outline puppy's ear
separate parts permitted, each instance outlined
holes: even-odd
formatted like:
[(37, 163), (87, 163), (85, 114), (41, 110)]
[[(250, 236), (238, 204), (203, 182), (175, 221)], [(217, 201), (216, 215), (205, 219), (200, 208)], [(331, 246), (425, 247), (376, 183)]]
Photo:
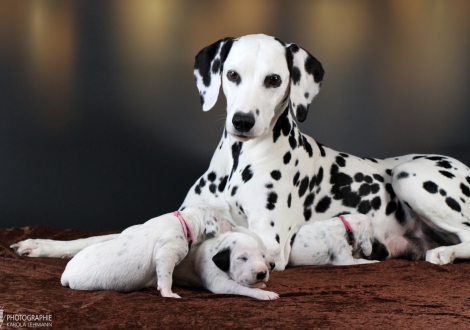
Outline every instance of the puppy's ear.
[(296, 44), (286, 45), (286, 59), (291, 79), (290, 84), (290, 99), (293, 112), (299, 122), (305, 122), (308, 113), (308, 109), (313, 99), (319, 92), (324, 75), (324, 70), (320, 62), (314, 57)]
[(223, 64), (229, 53), (233, 42), (233, 38), (229, 37), (220, 40), (213, 44), (206, 47), (199, 52), (195, 58), (194, 71), (194, 75), (199, 93), (202, 107), (204, 111), (210, 110), (214, 105), (216, 103), (221, 83), (221, 73), (223, 68)]
[(226, 248), (220, 251), (215, 255), (214, 255), (212, 259), (218, 268), (225, 272), (229, 271), (230, 267), (230, 254), (231, 252), (229, 247)]

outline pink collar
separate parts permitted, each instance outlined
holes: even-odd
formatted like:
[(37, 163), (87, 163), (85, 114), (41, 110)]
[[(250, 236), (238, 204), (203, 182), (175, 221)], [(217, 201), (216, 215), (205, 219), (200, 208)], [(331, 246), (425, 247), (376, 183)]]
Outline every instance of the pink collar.
[(347, 236), (348, 240), (348, 242), (353, 248), (355, 244), (353, 230), (351, 226), (344, 216), (340, 215), (339, 217), (343, 223), (346, 229)]
[[(179, 211), (176, 211), (172, 214), (178, 218), (181, 224), (183, 229), (184, 235), (188, 243), (189, 247), (190, 248), (195, 239), (195, 237), (194, 233), (192, 229), (183, 217)], [(188, 237), (188, 233), (189, 231), (189, 235)]]

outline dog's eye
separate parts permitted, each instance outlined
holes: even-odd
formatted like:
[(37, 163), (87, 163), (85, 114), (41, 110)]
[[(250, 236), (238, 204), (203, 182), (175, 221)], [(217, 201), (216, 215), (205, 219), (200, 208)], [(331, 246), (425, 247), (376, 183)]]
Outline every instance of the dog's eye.
[(270, 75), (265, 78), (265, 86), (268, 87), (278, 87), (281, 85), (282, 81), (279, 75), (273, 74), (275, 75)]
[(246, 262), (248, 260), (247, 257), (239, 257), (238, 259), (243, 261)]
[(227, 79), (231, 81), (237, 83), (237, 85), (239, 84), (241, 79), (240, 78), (239, 74), (235, 71), (233, 70), (229, 70), (227, 73)]

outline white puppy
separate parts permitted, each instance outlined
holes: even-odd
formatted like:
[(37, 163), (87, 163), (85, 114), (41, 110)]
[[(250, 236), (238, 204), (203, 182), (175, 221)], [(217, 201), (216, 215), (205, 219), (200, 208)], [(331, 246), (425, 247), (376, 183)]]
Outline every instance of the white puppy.
[(247, 296), (263, 300), (271, 300), (278, 299), (279, 295), (273, 292), (261, 290), (269, 279), (269, 274), (275, 268), (274, 260), (266, 251), (266, 247), (257, 235), (242, 227), (235, 227), (233, 232), (227, 232), (216, 238), (210, 239), (191, 250), (186, 258), (175, 268), (174, 277), (174, 283), (178, 285), (203, 287), (216, 294), (234, 294)]
[(179, 296), (171, 291), (172, 281), (172, 274), (175, 266), (188, 254), (188, 250), (191, 244), (195, 245), (219, 233), (219, 230), (226, 230), (231, 227), (221, 216), (217, 210), (206, 205), (200, 205), (188, 207), (179, 213), (178, 212), (166, 214), (152, 219), (143, 224), (130, 227), (123, 231), (117, 238), (104, 242), (92, 245), (79, 252), (67, 265), (61, 279), (62, 285), (79, 290), (103, 290), (132, 291), (151, 286), (157, 286), (163, 297), (172, 297), (179, 298)]
[(345, 265), (371, 263), (377, 261), (355, 258), (352, 255), (358, 255), (362, 252), (365, 256), (369, 256), (372, 251), (372, 246), (373, 230), (370, 218), (362, 214), (353, 214), (327, 220), (314, 222), (302, 226), (291, 241), (292, 249), (289, 261), (289, 266), (312, 265), (325, 265), (329, 264), (338, 265)]

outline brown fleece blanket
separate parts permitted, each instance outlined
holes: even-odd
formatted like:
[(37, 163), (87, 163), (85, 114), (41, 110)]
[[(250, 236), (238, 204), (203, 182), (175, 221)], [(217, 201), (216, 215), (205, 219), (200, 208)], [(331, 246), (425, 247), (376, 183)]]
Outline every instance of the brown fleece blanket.
[(3, 328), (8, 328), (7, 315), (50, 315), (53, 329), (182, 329), (282, 328), (381, 329), (461, 329), (470, 327), (470, 262), (462, 262), (441, 267), (421, 261), (388, 260), (381, 263), (355, 266), (313, 266), (293, 268), (273, 273), (268, 284), (268, 289), (280, 294), (281, 298), (275, 301), (259, 301), (248, 297), (213, 294), (201, 289), (174, 287), (174, 292), (180, 294), (182, 299), (162, 298), (157, 289), (146, 289), (131, 293), (122, 293), (107, 291), (75, 291), (60, 285), (60, 277), (68, 260), (60, 259), (19, 257), (8, 248), (12, 243), (28, 238), (47, 238), (65, 240), (80, 238), (102, 233), (67, 230), (39, 226), (22, 228), (0, 229), (0, 310), (4, 311)]

